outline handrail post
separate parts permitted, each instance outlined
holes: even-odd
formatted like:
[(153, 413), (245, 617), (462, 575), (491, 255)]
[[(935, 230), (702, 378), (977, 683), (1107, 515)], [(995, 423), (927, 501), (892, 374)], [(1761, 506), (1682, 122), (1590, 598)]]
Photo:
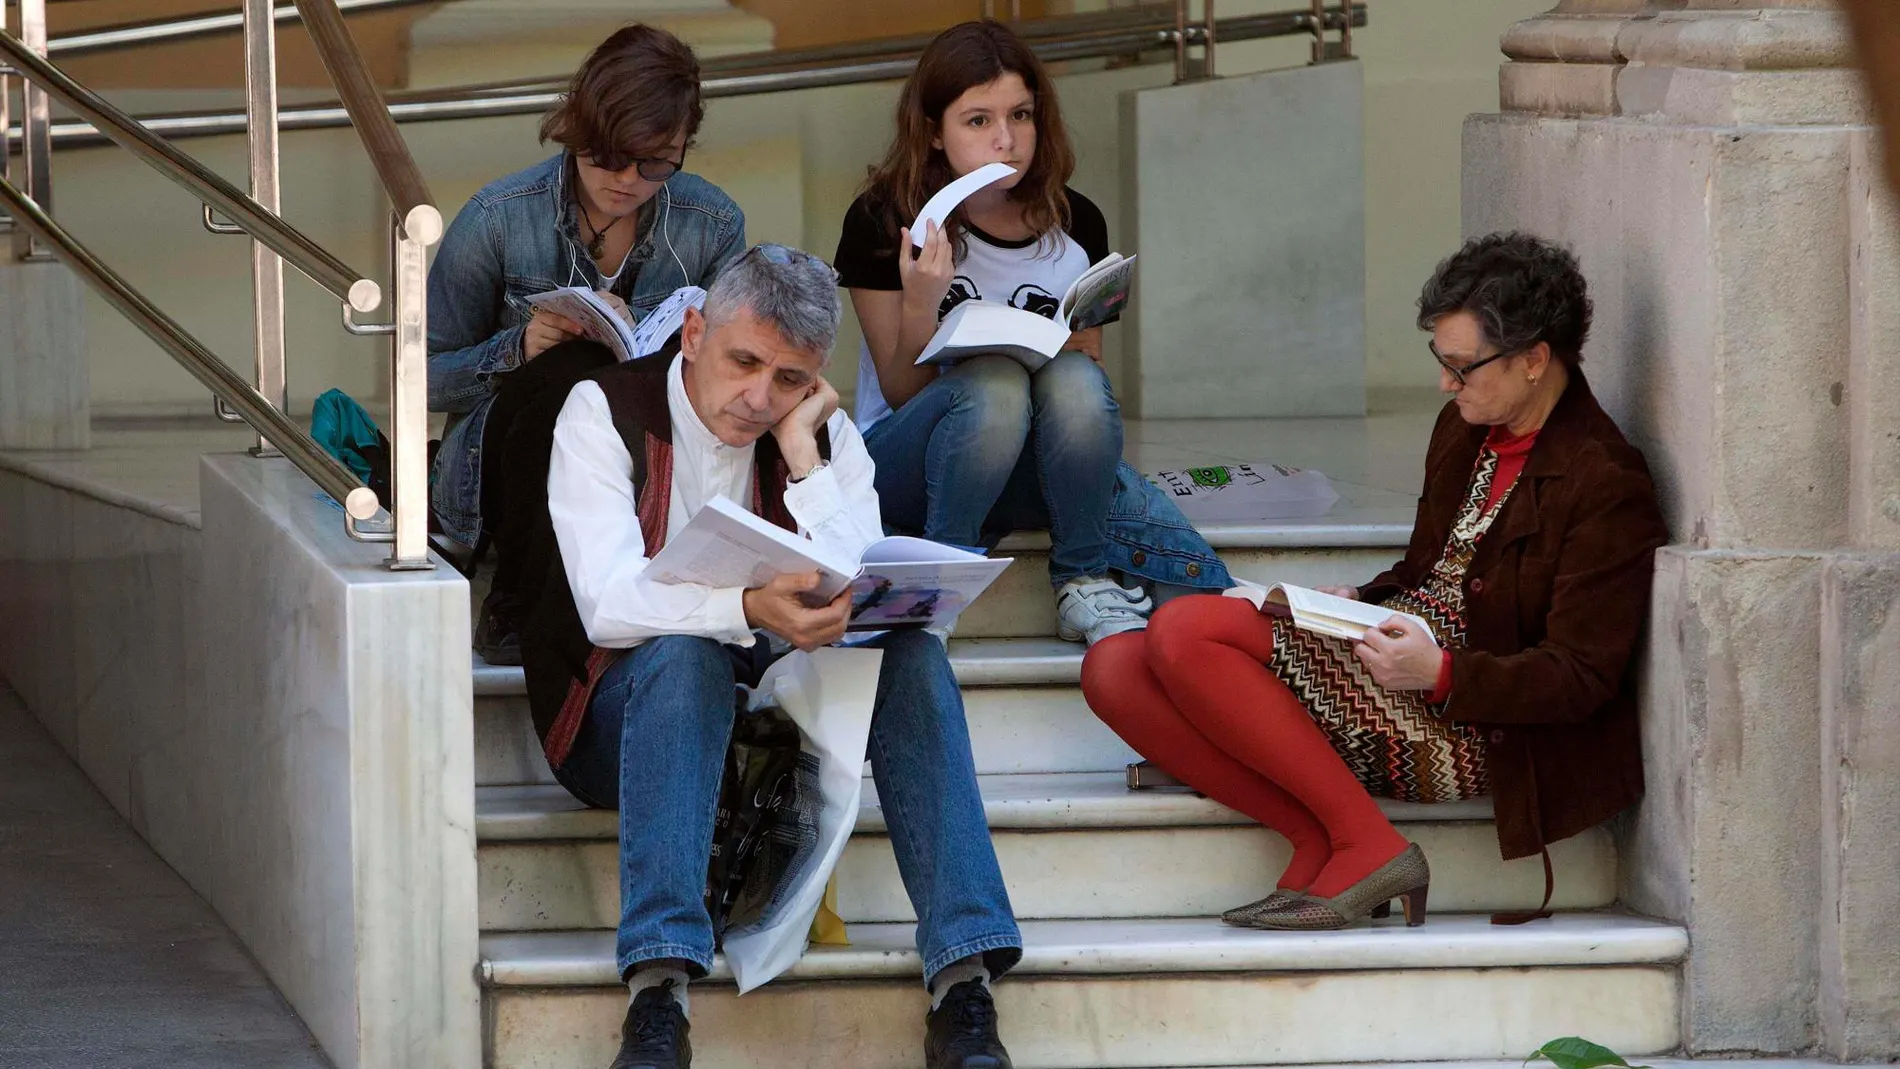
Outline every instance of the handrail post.
[[(22, 77), (21, 154), (22, 191), (44, 210), (50, 212), (52, 205), (50, 156), (51, 150), (51, 128), (50, 101), (46, 91), (27, 78)], [(16, 0), (20, 15), (20, 41), (26, 48), (43, 57), (47, 51), (47, 35), (44, 0)], [(25, 260), (35, 256), (36, 246), (32, 233), (16, 225), (13, 235), (13, 255), (16, 260)]]
[[(11, 92), (12, 68), (0, 62), (0, 181), (12, 182)], [(0, 0), (0, 33), (10, 32), (7, 0)], [(0, 233), (9, 233), (17, 228), (10, 214), (0, 213)], [(26, 84), (22, 78), (22, 85)]]
[(1216, 78), (1216, 50), (1218, 33), (1216, 23), (1215, 0), (1203, 0), (1203, 69), (1202, 76), (1207, 79)]
[[(272, 214), (281, 214), (274, 0), (243, 0), (250, 180), (251, 197)], [(252, 240), (253, 307), (253, 346), (256, 390), (280, 412), (287, 408), (284, 313), (284, 260), (260, 241)], [(277, 449), (261, 433), (251, 452), (256, 456), (277, 455)]]
[(1187, 44), (1189, 0), (1176, 0), (1173, 37), (1174, 53), (1174, 84), (1181, 84), (1187, 81)]
[(394, 216), (391, 227), (393, 250), (393, 310), (395, 331), (392, 340), (390, 411), (392, 425), (391, 508), (395, 525), (393, 548), (387, 565), (394, 570), (433, 569), (429, 553), (428, 530), (429, 504), (427, 450), (427, 363), (426, 242), (411, 236), (423, 226), (405, 225), (413, 221)]

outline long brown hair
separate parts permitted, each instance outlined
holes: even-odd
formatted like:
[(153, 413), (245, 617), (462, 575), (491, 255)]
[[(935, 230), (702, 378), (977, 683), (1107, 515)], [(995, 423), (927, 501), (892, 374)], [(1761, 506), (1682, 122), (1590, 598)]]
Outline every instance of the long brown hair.
[[(1038, 58), (1018, 36), (1002, 23), (989, 19), (962, 23), (939, 34), (926, 48), (901, 92), (896, 113), (896, 135), (883, 162), (871, 170), (864, 188), (892, 234), (913, 220), (930, 196), (956, 177), (943, 150), (932, 147), (948, 108), (967, 90), (988, 84), (1008, 73), (1017, 73), (1035, 100), (1036, 147), (1030, 169), (1009, 192), (1009, 199), (1022, 205), (1024, 221), (1044, 242), (1070, 223), (1071, 211), (1065, 187), (1074, 170), (1075, 159), (1050, 76)], [(963, 251), (966, 222), (961, 207), (946, 222), (946, 233), (959, 254)]]

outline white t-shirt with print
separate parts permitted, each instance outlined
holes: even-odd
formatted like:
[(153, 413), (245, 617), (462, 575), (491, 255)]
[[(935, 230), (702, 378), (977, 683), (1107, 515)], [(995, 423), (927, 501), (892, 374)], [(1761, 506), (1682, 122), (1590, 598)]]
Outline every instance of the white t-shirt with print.
[[(1091, 265), (1108, 254), (1106, 224), (1097, 206), (1070, 190), (1072, 225), (1052, 241), (1005, 241), (966, 227), (965, 249), (956, 264), (954, 277), (938, 312), (939, 321), (961, 303), (971, 300), (992, 300), (1054, 319), (1061, 296)], [(887, 238), (861, 197), (848, 213), (836, 260), (841, 287), (901, 291), (901, 280), (894, 255), (896, 240)], [(892, 412), (880, 388), (875, 362), (866, 343), (860, 343), (855, 419), (860, 431), (866, 431)]]

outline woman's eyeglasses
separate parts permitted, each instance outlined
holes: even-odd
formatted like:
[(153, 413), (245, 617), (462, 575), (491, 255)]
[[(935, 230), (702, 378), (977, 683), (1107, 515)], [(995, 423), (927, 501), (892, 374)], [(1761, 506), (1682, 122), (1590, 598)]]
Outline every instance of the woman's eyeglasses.
[(637, 167), (639, 176), (648, 182), (664, 182), (683, 169), (684, 152), (678, 160), (655, 157), (641, 157), (612, 152), (598, 154), (588, 153), (588, 160), (593, 166), (611, 173), (620, 173), (631, 167)]
[(1454, 365), (1438, 352), (1434, 343), (1428, 342), (1427, 347), (1434, 359), (1461, 386), (1466, 385), (1468, 376), (1474, 371), (1488, 364), (1518, 354), (1522, 350), (1504, 351), (1477, 360), (1461, 367)]

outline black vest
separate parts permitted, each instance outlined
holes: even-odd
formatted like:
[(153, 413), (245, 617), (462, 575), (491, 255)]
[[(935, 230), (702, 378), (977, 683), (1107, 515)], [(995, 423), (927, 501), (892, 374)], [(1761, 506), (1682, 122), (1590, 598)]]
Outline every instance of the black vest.
[[(522, 636), (523, 663), (533, 721), (551, 766), (558, 769), (565, 761), (599, 677), (625, 650), (596, 648), (587, 637), (576, 607), (550, 522), (530, 538), (528, 573), (545, 576), (538, 593), (525, 608)], [(656, 555), (666, 542), (673, 471), (672, 427), (668, 399), (668, 374), (674, 358), (669, 354), (614, 365), (588, 376), (603, 391), (615, 426), (632, 461), (631, 475), (647, 557)], [(752, 511), (789, 531), (798, 528), (783, 499), (790, 472), (770, 432), (756, 443)], [(816, 438), (821, 458), (830, 459), (829, 429), (821, 427)]]

